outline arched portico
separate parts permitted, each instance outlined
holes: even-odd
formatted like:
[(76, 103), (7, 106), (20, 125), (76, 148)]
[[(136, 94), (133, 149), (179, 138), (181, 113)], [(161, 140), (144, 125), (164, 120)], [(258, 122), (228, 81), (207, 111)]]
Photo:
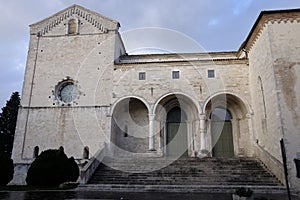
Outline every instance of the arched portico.
[(200, 150), (199, 143), (199, 133), (197, 132), (199, 129), (199, 114), (197, 106), (192, 99), (182, 94), (169, 94), (158, 100), (154, 107), (155, 125), (155, 140), (157, 144), (156, 146), (161, 154), (168, 156), (175, 156), (179, 157), (183, 155), (195, 156), (195, 152)]
[(133, 97), (121, 98), (113, 107), (111, 118), (111, 141), (114, 153), (116, 156), (120, 156), (133, 154), (138, 153), (145, 153), (148, 151), (149, 141), (149, 136), (148, 132), (149, 128), (149, 115), (148, 106), (141, 100), (137, 98)]
[(222, 157), (226, 157), (246, 155), (249, 153), (251, 137), (249, 130), (249, 120), (247, 117), (249, 110), (243, 100), (237, 96), (233, 94), (229, 93), (223, 93), (221, 94), (215, 95), (208, 99), (204, 105), (204, 111), (206, 118), (206, 128), (207, 134), (206, 139), (207, 143), (207, 147), (208, 152), (210, 152), (212, 156)]

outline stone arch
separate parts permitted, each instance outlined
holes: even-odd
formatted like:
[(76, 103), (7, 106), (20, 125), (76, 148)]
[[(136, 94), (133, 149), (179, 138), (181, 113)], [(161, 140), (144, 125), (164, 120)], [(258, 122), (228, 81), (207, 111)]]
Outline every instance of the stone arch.
[(149, 141), (148, 137), (149, 123), (149, 109), (143, 100), (139, 98), (129, 97), (125, 97), (120, 99), (116, 102), (112, 108), (111, 121), (111, 142), (113, 145), (114, 154), (117, 156), (121, 156), (133, 154), (138, 153), (146, 153), (148, 150), (148, 145)]
[(144, 98), (137, 96), (125, 96), (118, 99), (118, 100), (114, 102), (114, 103), (111, 107), (110, 111), (110, 115), (111, 117), (113, 113), (115, 109), (115, 108), (118, 104), (120, 102), (124, 100), (132, 98), (137, 99), (144, 103), (144, 105), (148, 108), (146, 109), (150, 112), (148, 113), (151, 113), (151, 110), (149, 104)]
[(220, 108), (225, 109), (229, 111), (232, 117), (231, 121), (232, 125), (232, 129), (234, 152), (235, 156), (243, 155), (247, 156), (251, 154), (250, 142), (251, 140), (249, 120), (249, 115), (248, 115), (251, 111), (250, 106), (238, 96), (232, 93), (227, 92), (224, 92), (213, 95), (208, 98), (204, 104), (203, 108), (203, 112), (206, 116), (207, 123), (206, 124), (206, 128), (208, 137), (207, 137), (210, 153), (214, 147), (215, 143), (213, 143), (212, 138), (213, 134), (212, 131), (213, 129), (210, 117), (214, 110)]
[[(203, 105), (201, 109), (201, 113), (203, 114), (207, 114), (206, 113), (207, 106), (210, 101), (216, 97), (220, 97), (225, 95), (226, 96), (231, 97), (242, 106), (244, 113), (251, 114), (253, 114), (253, 111), (249, 103), (246, 99), (235, 93), (231, 91), (223, 91), (221, 92), (217, 92), (213, 94), (205, 99)], [(225, 98), (226, 100), (226, 97)]]
[[(193, 99), (186, 95), (181, 93), (170, 93), (160, 97), (154, 105), (153, 110), (155, 117), (156, 124), (155, 128), (156, 132), (156, 136), (155, 139), (158, 146), (159, 151), (164, 155), (171, 155), (170, 150), (173, 147), (167, 146), (171, 144), (168, 140), (171, 133), (170, 131), (171, 127), (167, 120), (168, 114), (175, 108), (181, 109), (181, 120), (177, 120), (179, 124), (172, 124), (179, 130), (187, 132), (185, 133), (177, 132), (176, 138), (177, 137), (183, 141), (186, 139), (186, 150), (182, 149), (183, 152), (178, 152), (178, 157), (180, 153), (184, 154), (188, 154), (190, 156), (194, 155), (196, 143), (198, 143), (193, 140), (198, 137), (197, 134), (197, 129), (199, 118), (199, 106)], [(176, 139), (175, 137), (174, 144), (176, 144)], [(184, 133), (186, 135), (180, 135)]]
[(183, 97), (185, 99), (189, 100), (190, 102), (196, 106), (198, 112), (199, 114), (201, 110), (199, 105), (198, 101), (193, 98), (190, 96), (181, 92), (176, 92), (172, 93), (167, 93), (162, 95), (156, 100), (152, 111), (154, 112), (151, 114), (155, 114), (157, 108), (159, 103), (164, 99), (169, 96), (174, 95), (178, 95), (176, 96)]

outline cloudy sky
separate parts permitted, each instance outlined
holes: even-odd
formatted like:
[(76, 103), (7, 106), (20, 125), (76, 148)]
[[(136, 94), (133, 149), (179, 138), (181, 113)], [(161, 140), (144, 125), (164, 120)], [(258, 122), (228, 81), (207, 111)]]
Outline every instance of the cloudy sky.
[(192, 38), (203, 47), (206, 51), (234, 51), (238, 49), (241, 44), (245, 39), (259, 14), (263, 10), (285, 9), (296, 8), (300, 8), (300, 0), (79, 0), (78, 0), (0, 0), (0, 8), (1, 12), (0, 23), (0, 100), (0, 107), (3, 107), (13, 91), (17, 91), (21, 92), (28, 48), (29, 38), (29, 25), (45, 18), (73, 4), (77, 4), (116, 20), (120, 22), (121, 26), (120, 32), (125, 32), (133, 29), (147, 27), (159, 27), (177, 31)]

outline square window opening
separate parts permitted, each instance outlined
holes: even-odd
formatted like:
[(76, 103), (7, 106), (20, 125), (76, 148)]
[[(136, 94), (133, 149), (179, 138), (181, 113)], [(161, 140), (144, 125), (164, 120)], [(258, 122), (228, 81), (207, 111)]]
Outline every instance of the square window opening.
[(173, 71), (172, 74), (172, 78), (175, 79), (179, 79), (179, 71)]
[(139, 80), (146, 80), (146, 73), (144, 72), (139, 72)]
[(215, 78), (215, 70), (208, 70), (208, 78)]

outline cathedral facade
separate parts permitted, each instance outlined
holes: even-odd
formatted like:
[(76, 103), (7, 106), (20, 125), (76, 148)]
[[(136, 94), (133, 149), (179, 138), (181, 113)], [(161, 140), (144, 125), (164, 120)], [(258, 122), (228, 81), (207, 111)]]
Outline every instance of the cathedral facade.
[(285, 143), (290, 183), (295, 190), (300, 182), (296, 177), (296, 170), (294, 159), (300, 158), (300, 96), (297, 92), (300, 88), (300, 10), (262, 11), (246, 40), (236, 52), (225, 52), (131, 55), (127, 54), (119, 31), (120, 24), (115, 21), (80, 6), (74, 5), (30, 26), (30, 41), (22, 94), (22, 100), (19, 112), (13, 151), (13, 159), (15, 163), (15, 176), (13, 182), (17, 184), (23, 184), (27, 168), (39, 152), (52, 148), (64, 147), (66, 154), (73, 157), (79, 162), (88, 159), (104, 148), (113, 156), (168, 157), (254, 157), (260, 160), (276, 175), (279, 180), (284, 181), (283, 164), (280, 145), (281, 138)]

